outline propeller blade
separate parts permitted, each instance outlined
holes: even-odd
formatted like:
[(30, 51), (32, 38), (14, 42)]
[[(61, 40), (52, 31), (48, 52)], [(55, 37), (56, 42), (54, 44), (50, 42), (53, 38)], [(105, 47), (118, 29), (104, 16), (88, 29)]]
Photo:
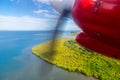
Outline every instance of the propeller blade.
[(68, 0), (50, 0), (50, 3), (53, 8), (58, 12), (60, 13), (60, 17), (58, 19), (56, 25), (55, 23), (55, 28), (52, 39), (51, 51), (53, 51), (54, 47), (56, 47), (54, 44), (54, 42), (56, 38), (58, 33), (58, 29), (63, 26), (65, 26), (66, 21), (63, 19), (67, 18), (65, 17), (72, 18), (71, 13), (73, 5), (75, 0), (69, 0), (69, 3)]
[(62, 24), (65, 24), (64, 18), (66, 18), (70, 15), (71, 11), (71, 9), (64, 9), (62, 13), (58, 19), (57, 23), (55, 27), (54, 35), (53, 36), (53, 41), (56, 37), (56, 35), (58, 30), (61, 26), (65, 26)]
[[(75, 0), (68, 0), (70, 1), (66, 0), (50, 0), (49, 2), (54, 9), (61, 14), (64, 12), (64, 9), (71, 9), (72, 10)], [(67, 17), (72, 18), (72, 14), (71, 14)]]
[[(51, 47), (51, 51), (52, 53), (55, 47), (56, 47), (54, 43), (56, 38), (57, 38), (57, 35), (59, 30), (58, 29), (62, 26), (65, 26), (66, 21), (64, 19), (70, 15), (71, 11), (71, 9), (64, 9), (62, 13), (58, 19), (58, 20), (55, 26), (55, 29), (53, 34)], [(63, 25), (63, 24), (64, 24), (65, 25)]]

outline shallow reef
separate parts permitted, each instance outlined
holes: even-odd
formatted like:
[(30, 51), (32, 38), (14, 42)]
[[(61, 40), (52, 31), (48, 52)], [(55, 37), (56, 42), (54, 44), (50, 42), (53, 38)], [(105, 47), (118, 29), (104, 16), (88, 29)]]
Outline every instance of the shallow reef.
[(99, 79), (100, 80), (120, 80), (120, 60), (112, 59), (97, 53), (84, 48), (85, 47), (82, 47), (78, 44), (76, 43), (74, 39), (66, 38), (59, 38), (54, 41), (54, 48), (51, 48), (52, 45), (53, 47), (52, 41), (49, 41), (45, 43), (39, 45), (32, 48), (32, 52), (41, 59), (42, 59), (48, 62), (56, 65), (57, 66), (70, 71), (75, 72), (79, 72), (85, 74), (87, 76), (92, 76)]

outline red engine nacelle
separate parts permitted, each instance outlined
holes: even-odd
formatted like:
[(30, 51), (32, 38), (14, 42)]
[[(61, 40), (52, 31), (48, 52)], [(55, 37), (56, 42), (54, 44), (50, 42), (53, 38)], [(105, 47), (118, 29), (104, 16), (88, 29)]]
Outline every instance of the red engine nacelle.
[(75, 21), (78, 25), (83, 31), (82, 33), (78, 34), (77, 39), (76, 37), (77, 42), (87, 48), (95, 51), (108, 56), (113, 57), (120, 59), (120, 0), (76, 0), (73, 9), (73, 17)]

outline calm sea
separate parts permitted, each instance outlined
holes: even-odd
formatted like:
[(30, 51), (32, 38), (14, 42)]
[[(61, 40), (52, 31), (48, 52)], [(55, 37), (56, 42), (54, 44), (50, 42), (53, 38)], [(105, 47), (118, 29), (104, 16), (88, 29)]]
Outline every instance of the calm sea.
[[(0, 80), (81, 80), (83, 77), (83, 79), (87, 78), (83, 75), (76, 73), (69, 72), (65, 70), (58, 68), (55, 66), (41, 60), (37, 57), (32, 54), (31, 48), (36, 45), (40, 44), (52, 39), (52, 36), (53, 32), (51, 31), (0, 31)], [(69, 35), (70, 32), (59, 32), (58, 37), (64, 37), (66, 38), (70, 37), (74, 37)]]

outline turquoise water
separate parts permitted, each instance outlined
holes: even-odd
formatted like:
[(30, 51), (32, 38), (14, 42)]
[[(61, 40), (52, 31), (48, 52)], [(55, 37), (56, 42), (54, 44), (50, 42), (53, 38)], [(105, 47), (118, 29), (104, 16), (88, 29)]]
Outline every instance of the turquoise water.
[[(24, 63), (27, 59), (28, 60), (32, 57), (31, 54), (31, 48), (36, 45), (44, 42), (49, 40), (50, 38), (51, 40), (51, 35), (49, 33), (52, 33), (50, 32), (49, 32), (45, 33), (47, 32), (33, 31), (17, 31), (19, 32), (15, 31), (1, 31), (0, 34), (0, 78), (3, 78), (16, 71), (20, 69), (22, 69), (20, 68), (24, 66), (23, 61)], [(48, 34), (50, 35), (49, 37)], [(22, 60), (23, 62), (21, 62)]]
[[(55, 66), (41, 60), (39, 58), (32, 54), (31, 48), (36, 45), (40, 44), (52, 39), (52, 31), (0, 31), (0, 80), (85, 80), (83, 79), (87, 80), (85, 76), (78, 73), (75, 73), (69, 72), (65, 70), (58, 68)], [(70, 32), (60, 32), (58, 36), (59, 37), (74, 37), (69, 35)]]

